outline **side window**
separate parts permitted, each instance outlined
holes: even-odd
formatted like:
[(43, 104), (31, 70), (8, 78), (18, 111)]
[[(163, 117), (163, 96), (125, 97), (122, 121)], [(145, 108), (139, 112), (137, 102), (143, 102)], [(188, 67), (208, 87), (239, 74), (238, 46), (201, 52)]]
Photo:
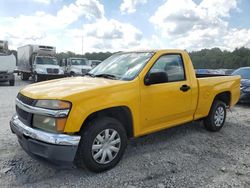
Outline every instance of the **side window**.
[(155, 63), (151, 69), (150, 72), (163, 72), (163, 71), (167, 73), (168, 79), (169, 82), (186, 80), (185, 79), (184, 66), (181, 55), (177, 54), (171, 54), (167, 55), (164, 55), (159, 58)]

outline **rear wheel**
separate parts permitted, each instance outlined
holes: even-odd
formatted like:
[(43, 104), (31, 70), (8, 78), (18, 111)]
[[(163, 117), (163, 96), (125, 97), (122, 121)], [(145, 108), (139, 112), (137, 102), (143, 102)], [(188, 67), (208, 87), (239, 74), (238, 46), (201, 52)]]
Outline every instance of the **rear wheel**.
[(213, 132), (218, 131), (222, 128), (225, 122), (226, 116), (226, 104), (223, 102), (219, 100), (215, 100), (210, 110), (209, 114), (204, 120), (204, 124), (206, 129)]
[(9, 82), (10, 86), (14, 86), (15, 82), (14, 78), (13, 80), (10, 80)]
[(27, 73), (22, 72), (21, 75), (21, 80), (24, 80), (25, 81), (29, 79), (30, 75), (31, 74)]
[(127, 137), (126, 132), (122, 124), (117, 120), (113, 118), (107, 117), (102, 117), (104, 118), (99, 118), (89, 123), (87, 130), (82, 133), (82, 137), (80, 143), (78, 147), (77, 155), (75, 160), (77, 167), (85, 167), (91, 171), (96, 172), (101, 172), (109, 169), (115, 166), (119, 162), (123, 155), (127, 144)]

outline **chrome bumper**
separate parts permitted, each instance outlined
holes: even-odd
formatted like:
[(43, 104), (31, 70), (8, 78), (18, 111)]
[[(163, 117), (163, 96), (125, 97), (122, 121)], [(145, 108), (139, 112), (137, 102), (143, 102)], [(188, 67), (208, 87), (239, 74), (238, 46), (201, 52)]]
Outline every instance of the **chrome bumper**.
[(22, 134), (33, 139), (47, 143), (56, 145), (73, 146), (78, 146), (79, 142), (81, 138), (80, 136), (71, 135), (61, 134), (57, 134), (45, 132), (37, 129), (35, 129), (26, 125), (19, 120), (17, 115), (14, 115), (11, 120), (10, 123), (10, 125), (14, 127), (16, 129)]

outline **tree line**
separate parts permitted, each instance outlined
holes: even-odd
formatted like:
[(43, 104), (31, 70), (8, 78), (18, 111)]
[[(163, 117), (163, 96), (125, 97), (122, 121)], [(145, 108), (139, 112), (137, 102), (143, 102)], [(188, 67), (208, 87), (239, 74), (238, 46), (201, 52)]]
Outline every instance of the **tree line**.
[(205, 49), (199, 50), (201, 51), (190, 52), (190, 55), (195, 68), (200, 69), (220, 69), (218, 68), (225, 69), (236, 69), (240, 67), (250, 66), (250, 50), (249, 48), (241, 47), (242, 48), (237, 48), (233, 51), (232, 52), (228, 51), (223, 51), (219, 48)]
[[(249, 48), (241, 47), (242, 48), (237, 48), (233, 51), (232, 52), (224, 50), (222, 50), (218, 48), (207, 49), (203, 49), (198, 51), (194, 51), (189, 53), (190, 55), (195, 68), (198, 69), (236, 69), (240, 67), (249, 66), (250, 66), (250, 50)], [(99, 60), (103, 61), (104, 60), (113, 54), (114, 53), (108, 52), (100, 52), (86, 53), (83, 55), (78, 54), (68, 51), (69, 52), (65, 52), (57, 53), (56, 56), (59, 60), (70, 57), (82, 57), (86, 58), (90, 60)], [(17, 52), (15, 50), (11, 50), (12, 53), (16, 56), (17, 56)]]

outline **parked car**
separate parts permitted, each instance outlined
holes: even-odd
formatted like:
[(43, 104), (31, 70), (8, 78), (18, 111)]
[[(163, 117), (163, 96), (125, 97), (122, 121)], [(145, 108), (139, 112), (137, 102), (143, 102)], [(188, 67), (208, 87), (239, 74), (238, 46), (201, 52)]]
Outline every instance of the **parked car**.
[(20, 144), (27, 153), (44, 158), (52, 162), (65, 164), (74, 162), (79, 167), (84, 167), (95, 172), (102, 172), (115, 166), (124, 154), (128, 138), (138, 137), (195, 120), (202, 119), (207, 130), (217, 132), (223, 127), (226, 117), (226, 109), (235, 105), (238, 101), (240, 94), (240, 76), (211, 75), (199, 77), (194, 71), (191, 59), (185, 50), (151, 50), (149, 51), (124, 52), (114, 54), (92, 70), (84, 77), (71, 77), (27, 86), (20, 91), (16, 99), (16, 114), (11, 118), (10, 125), (12, 132), (16, 134)]
[(89, 60), (92, 67), (93, 68), (100, 64), (102, 61), (98, 60)]
[(234, 75), (240, 75), (241, 77), (241, 85), (240, 87), (241, 93), (239, 102), (246, 103), (250, 103), (250, 67), (244, 67), (240, 68), (236, 70), (231, 74)]

